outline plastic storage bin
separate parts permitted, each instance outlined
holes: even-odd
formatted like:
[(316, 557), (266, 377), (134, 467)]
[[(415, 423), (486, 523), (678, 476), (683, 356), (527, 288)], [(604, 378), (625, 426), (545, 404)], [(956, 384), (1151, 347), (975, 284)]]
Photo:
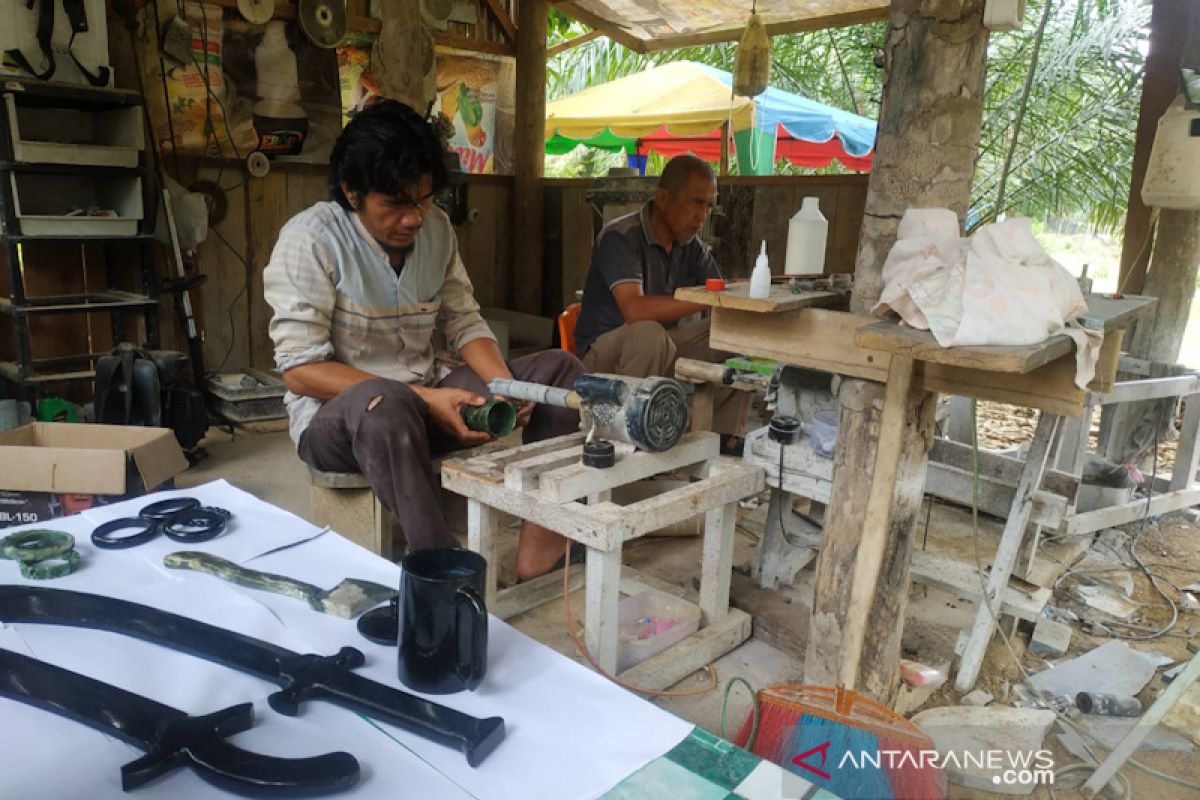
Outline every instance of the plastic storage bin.
[[(131, 236), (137, 234), (143, 214), (141, 178), (136, 175), (105, 175), (18, 173), (10, 173), (14, 202), (14, 211), (22, 236)], [(71, 215), (72, 210), (95, 208), (114, 211), (117, 216), (93, 216)]]
[[(701, 621), (701, 612), (698, 606), (664, 592), (649, 589), (624, 598), (619, 602), (618, 619), (618, 653), (617, 666), (618, 672), (624, 671), (659, 653), (697, 631)], [(643, 635), (653, 628), (656, 621), (660, 630), (657, 634)], [(662, 631), (662, 621), (673, 620), (675, 624)]]
[(8, 108), (9, 126), (14, 158), (17, 162), (132, 167), (137, 167), (144, 144), (142, 109), (138, 105), (90, 110), (55, 107), (36, 107), (19, 104), (14, 92), (3, 96)]

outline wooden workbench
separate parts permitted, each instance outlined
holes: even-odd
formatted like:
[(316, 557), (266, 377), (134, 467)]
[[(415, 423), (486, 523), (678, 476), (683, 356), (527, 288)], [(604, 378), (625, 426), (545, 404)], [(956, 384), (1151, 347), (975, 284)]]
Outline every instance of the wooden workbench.
[[(956, 684), (964, 691), (973, 685), (994, 627), (1001, 594), (1011, 576), (1052, 445), (1062, 418), (1081, 416), (1087, 391), (1075, 385), (1074, 343), (1062, 334), (1031, 346), (940, 347), (930, 333), (872, 317), (819, 307), (841, 301), (833, 292), (807, 292), (791, 296), (790, 287), (774, 285), (769, 299), (749, 301), (744, 283), (716, 293), (697, 287), (677, 290), (675, 298), (712, 307), (710, 344), (713, 348), (887, 384), (870, 493), (863, 515), (863, 535), (857, 552), (841, 651), (839, 677), (844, 686), (855, 687), (865, 639), (867, 617), (883, 563), (902, 451), (907, 398), (913, 392), (938, 392), (1035, 408), (1042, 412), (987, 583), (987, 590), (971, 632)], [(1083, 325), (1104, 332), (1104, 341), (1090, 391), (1109, 392), (1115, 379), (1125, 325), (1156, 302), (1151, 298), (1131, 297), (1118, 300), (1096, 296)]]

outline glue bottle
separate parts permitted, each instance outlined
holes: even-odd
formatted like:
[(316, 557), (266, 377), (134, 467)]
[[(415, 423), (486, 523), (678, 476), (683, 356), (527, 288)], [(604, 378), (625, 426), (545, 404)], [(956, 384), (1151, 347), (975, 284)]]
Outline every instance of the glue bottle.
[(751, 276), (749, 291), (749, 297), (756, 299), (766, 299), (770, 296), (771, 274), (766, 251), (765, 239), (761, 245), (760, 253), (757, 257)]

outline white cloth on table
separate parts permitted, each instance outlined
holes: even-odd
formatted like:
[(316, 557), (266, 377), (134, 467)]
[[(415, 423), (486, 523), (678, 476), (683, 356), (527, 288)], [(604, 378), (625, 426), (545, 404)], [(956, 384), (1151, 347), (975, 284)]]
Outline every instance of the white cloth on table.
[(971, 238), (960, 237), (958, 217), (948, 209), (909, 209), (900, 222), (897, 241), (889, 253), (883, 269), (884, 289), (873, 313), (879, 315), (892, 309), (910, 326), (931, 332), (940, 346), (1033, 345), (1062, 333), (1076, 342), (1076, 384), (1083, 389), (1093, 378), (1103, 336), (1100, 332), (1082, 328), (1075, 321), (1088, 307), (1074, 277), (1046, 253), (1033, 235), (1031, 219), (1015, 218), (983, 226)]
[[(372, 724), (353, 711), (325, 702), (303, 702), (299, 717), (285, 717), (269, 709), (265, 698), (277, 688), (267, 681), (180, 652), (105, 631), (45, 625), (0, 623), (0, 648), (18, 651), (198, 715), (247, 700), (255, 704), (255, 726), (232, 738), (238, 745), (272, 755), (301, 756), (343, 750), (358, 757), (363, 773), (357, 787), (337, 796), (353, 800), (429, 798), (444, 800), (592, 800), (686, 738), (692, 725), (623, 689), (493, 617), (489, 619), (488, 672), (480, 690), (427, 698), (477, 716), (503, 716), (507, 738), (478, 768), (469, 768), (463, 754), (386, 723)], [(395, 648), (372, 644), (358, 635), (354, 622), (311, 611), (301, 600), (231, 584), (209, 575), (164, 568), (161, 556), (175, 550), (204, 550), (264, 571), (292, 576), (326, 588), (349, 576), (398, 586), (400, 567), (219, 480), (185, 490), (139, 498), (35, 525), (72, 532), (83, 560), (80, 570), (60, 580), (37, 582), (21, 578), (13, 561), (0, 561), (0, 583), (85, 591), (133, 601), (197, 619), (297, 651), (329, 654), (348, 644), (364, 652), (368, 663), (355, 672), (398, 689)], [(122, 797), (119, 766), (140, 755), (132, 746), (61, 716), (0, 697), (0, 798), (49, 798), (69, 800)], [(135, 513), (151, 501), (182, 494), (234, 511), (233, 528), (213, 541), (186, 546), (163, 538), (126, 550), (97, 550), (88, 535), (98, 522)], [(210, 800), (229, 796), (182, 767), (128, 796), (145, 800)]]

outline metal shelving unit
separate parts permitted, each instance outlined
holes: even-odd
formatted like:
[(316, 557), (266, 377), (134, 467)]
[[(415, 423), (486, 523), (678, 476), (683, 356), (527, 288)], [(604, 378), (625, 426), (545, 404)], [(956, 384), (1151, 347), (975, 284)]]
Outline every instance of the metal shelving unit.
[[(0, 86), (0, 241), (3, 247), (8, 292), (0, 298), (0, 316), (6, 317), (12, 332), (11, 348), (0, 357), (0, 378), (12, 384), (16, 395), (23, 396), (43, 390), (50, 384), (93, 380), (95, 361), (109, 351), (75, 353), (35, 359), (30, 321), (51, 315), (108, 314), (113, 345), (127, 339), (126, 322), (132, 314), (142, 321), (137, 335), (149, 349), (159, 347), (159, 334), (151, 218), (155, 205), (148, 190), (141, 96), (136, 92), (6, 79)], [(99, 245), (105, 251), (104, 288), (53, 294), (27, 295), (25, 273), (36, 268), (42, 243), (77, 243), (81, 249)], [(92, 205), (117, 209), (118, 217), (71, 215)], [(123, 245), (138, 255), (125, 258), (114, 252)], [(113, 202), (114, 187), (125, 189), (119, 203)], [(21, 160), (21, 152), (36, 154), (36, 160)]]

